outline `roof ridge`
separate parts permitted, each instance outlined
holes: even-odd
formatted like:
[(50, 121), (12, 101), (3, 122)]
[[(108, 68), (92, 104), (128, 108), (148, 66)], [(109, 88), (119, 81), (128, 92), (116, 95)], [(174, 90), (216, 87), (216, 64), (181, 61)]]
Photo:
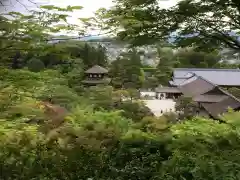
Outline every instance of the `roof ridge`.
[[(96, 70), (94, 71), (99, 70), (103, 72), (106, 73), (109, 71), (107, 69), (99, 65), (93, 65), (92, 67), (88, 68), (85, 72), (85, 73), (89, 73), (89, 70), (90, 71)], [(93, 72), (90, 72), (90, 74), (91, 73)]]
[(192, 73), (196, 75), (195, 76), (199, 77), (200, 79), (204, 80), (204, 81), (209, 83), (216, 87), (220, 87), (219, 86), (206, 79), (201, 76), (197, 75), (198, 74)]
[[(212, 85), (215, 87), (217, 87), (219, 86), (209, 81), (201, 76), (198, 75), (192, 72), (190, 72), (194, 75), (190, 77), (189, 77), (184, 81), (180, 84), (178, 85), (181, 86), (186, 84), (183, 84), (184, 82), (194, 77), (199, 78)], [(188, 84), (188, 83), (187, 82), (187, 84)]]

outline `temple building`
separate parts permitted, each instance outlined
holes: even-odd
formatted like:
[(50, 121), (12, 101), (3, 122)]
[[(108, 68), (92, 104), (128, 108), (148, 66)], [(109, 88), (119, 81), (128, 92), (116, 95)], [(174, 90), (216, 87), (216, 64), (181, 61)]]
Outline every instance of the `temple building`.
[(84, 85), (89, 86), (94, 86), (102, 84), (109, 84), (110, 82), (110, 78), (108, 78), (108, 70), (98, 65), (96, 65), (94, 66), (89, 69), (85, 71), (85, 78), (82, 82)]
[(174, 70), (173, 68), (172, 79), (169, 83), (170, 86), (178, 86), (187, 80), (195, 76), (195, 75), (201, 77), (206, 80), (218, 86), (223, 87), (229, 88), (230, 87), (240, 87), (240, 69), (221, 69), (203, 68), (175, 68)]
[(183, 69), (174, 69), (173, 74), (172, 81), (169, 81), (170, 87), (160, 87), (156, 88), (156, 93), (164, 93), (166, 98), (174, 99), (182, 95), (190, 98), (195, 102), (196, 102), (199, 108), (198, 112), (195, 113), (202, 116), (210, 117), (215, 119), (219, 119), (220, 115), (226, 113), (229, 109), (236, 110), (236, 111), (240, 110), (240, 100), (222, 88), (240, 87), (240, 69)]
[(182, 92), (176, 87), (159, 87), (155, 89), (157, 99), (176, 99), (182, 95)]
[(185, 82), (178, 86), (178, 88), (182, 93), (185, 97), (189, 97), (193, 99), (192, 100), (198, 104), (199, 110), (196, 114), (207, 117), (210, 117), (214, 119), (219, 119), (220, 116), (225, 113), (230, 109), (238, 111), (240, 108), (240, 100), (235, 97), (231, 94), (226, 91), (221, 87), (212, 83), (209, 81), (200, 76), (195, 76), (185, 81)]

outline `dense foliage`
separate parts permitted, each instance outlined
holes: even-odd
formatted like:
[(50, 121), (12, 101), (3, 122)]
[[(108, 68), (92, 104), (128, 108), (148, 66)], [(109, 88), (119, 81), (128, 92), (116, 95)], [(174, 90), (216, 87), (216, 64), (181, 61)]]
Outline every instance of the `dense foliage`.
[[(71, 7), (61, 8), (53, 6), (43, 6), (40, 11), (31, 11), (28, 15), (12, 12), (0, 17), (0, 50), (1, 54), (0, 89), (0, 179), (7, 180), (71, 180), (75, 179), (112, 180), (214, 180), (226, 180), (239, 179), (240, 149), (240, 135), (239, 112), (230, 112), (224, 115), (221, 122), (195, 117), (196, 106), (191, 99), (182, 97), (177, 100), (176, 110), (182, 113), (180, 117), (174, 113), (168, 113), (156, 118), (147, 106), (140, 99), (139, 88), (154, 88), (160, 84), (166, 84), (170, 77), (174, 67), (230, 67), (229, 64), (222, 64), (217, 50), (209, 53), (190, 48), (175, 50), (169, 47), (157, 47), (157, 66), (149, 66), (143, 65), (140, 52), (135, 48), (122, 53), (111, 62), (104, 46), (75, 40), (59, 41), (52, 33), (67, 31), (78, 31), (80, 36), (84, 35), (90, 21), (86, 19), (81, 19), (86, 26), (68, 24), (67, 19), (70, 12), (83, 7)], [(160, 10), (155, 0), (126, 0), (116, 1), (116, 5), (107, 15), (102, 8), (98, 13), (103, 16), (112, 30), (116, 27), (122, 26), (122, 31), (119, 36), (129, 38), (133, 44), (148, 43), (159, 41), (161, 35), (168, 34), (183, 22), (165, 21), (173, 18), (174, 12), (185, 4), (186, 9), (197, 6), (194, 1), (182, 1), (175, 7), (169, 10)], [(88, 87), (83, 85), (84, 71), (88, 68), (97, 64), (110, 69), (109, 75), (112, 79), (111, 84)], [(222, 1), (218, 1), (216, 11), (218, 17), (223, 15), (238, 18), (236, 5), (237, 0), (223, 6), (232, 8), (222, 9)], [(198, 18), (201, 14), (204, 2), (208, 10), (215, 2), (205, 0), (197, 3), (201, 8), (194, 15)], [(187, 12), (177, 18), (189, 22), (189, 17), (193, 12)], [(229, 92), (239, 97), (239, 89), (229, 88)], [(195, 19), (194, 23), (181, 29), (183, 34), (185, 28), (195, 24), (199, 19)], [(160, 29), (162, 21), (168, 29)]]
[(151, 44), (158, 41), (173, 38), (177, 46), (185, 47), (194, 46), (203, 50), (213, 50), (217, 48), (228, 47), (234, 50), (239, 50), (240, 48), (239, 36), (240, 28), (239, 23), (240, 5), (238, 0), (220, 0), (216, 1), (212, 0), (205, 0), (201, 1), (193, 0), (179, 0), (176, 5), (170, 8), (166, 9), (162, 7), (162, 3), (157, 0), (144, 0), (140, 1), (130, 0), (117, 0), (112, 8), (109, 11), (103, 10), (98, 14), (99, 18), (104, 20), (106, 26), (112, 28), (117, 33), (119, 37), (125, 40), (129, 40), (133, 45)]
[[(226, 123), (220, 123), (209, 119), (195, 118), (178, 123), (173, 116), (170, 120), (170, 115), (165, 115), (159, 118), (154, 117), (147, 111), (138, 108), (136, 100), (122, 102), (124, 98), (130, 97), (129, 92), (121, 90), (115, 92), (112, 87), (94, 87), (82, 96), (68, 86), (67, 79), (56, 70), (47, 70), (37, 73), (26, 70), (11, 70), (3, 69), (1, 73), (1, 126), (0, 131), (1, 151), (0, 155), (1, 179), (109, 179), (164, 179), (226, 179), (230, 177), (234, 178), (238, 176), (239, 152), (239, 113), (230, 113), (223, 118)], [(59, 106), (64, 107), (64, 114)], [(48, 110), (54, 108), (53, 112)]]
[(112, 85), (115, 87), (120, 88), (124, 87), (125, 88), (133, 88), (137, 89), (141, 88), (144, 80), (144, 75), (142, 69), (141, 71), (142, 64), (139, 53), (134, 50), (126, 53), (121, 54), (116, 60), (112, 62), (110, 71), (110, 75), (112, 78)]
[[(140, 122), (135, 123), (130, 119), (123, 118), (118, 112), (91, 111), (93, 110), (77, 107), (70, 110), (63, 124), (45, 132), (38, 130), (44, 127), (46, 130), (46, 124), (30, 124), (17, 116), (16, 121), (1, 120), (1, 142), (0, 165), (2, 170), (1, 179), (84, 179), (90, 178), (95, 179), (196, 179), (226, 179), (230, 177), (234, 178), (238, 176), (239, 152), (239, 125), (238, 121), (239, 113), (227, 115), (225, 118), (226, 123), (220, 123), (207, 119), (193, 118), (195, 119), (182, 123), (173, 125), (167, 124), (167, 121), (163, 119), (145, 118)], [(25, 118), (34, 112), (26, 112), (27, 108), (24, 108)]]

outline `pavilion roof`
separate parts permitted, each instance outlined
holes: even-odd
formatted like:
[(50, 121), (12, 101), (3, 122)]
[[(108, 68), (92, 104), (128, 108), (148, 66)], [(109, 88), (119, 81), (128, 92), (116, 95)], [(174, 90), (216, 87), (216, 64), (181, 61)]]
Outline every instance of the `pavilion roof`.
[(96, 65), (94, 66), (89, 69), (85, 71), (85, 73), (90, 74), (107, 74), (108, 72), (108, 70), (98, 65)]

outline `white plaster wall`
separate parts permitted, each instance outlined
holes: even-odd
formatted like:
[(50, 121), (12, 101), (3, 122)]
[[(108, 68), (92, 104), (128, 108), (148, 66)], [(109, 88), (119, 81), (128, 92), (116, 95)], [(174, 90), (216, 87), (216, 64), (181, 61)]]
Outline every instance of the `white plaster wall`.
[(146, 91), (142, 91), (144, 92), (140, 92), (141, 97), (150, 96), (151, 97), (155, 97), (156, 96), (156, 92)]

